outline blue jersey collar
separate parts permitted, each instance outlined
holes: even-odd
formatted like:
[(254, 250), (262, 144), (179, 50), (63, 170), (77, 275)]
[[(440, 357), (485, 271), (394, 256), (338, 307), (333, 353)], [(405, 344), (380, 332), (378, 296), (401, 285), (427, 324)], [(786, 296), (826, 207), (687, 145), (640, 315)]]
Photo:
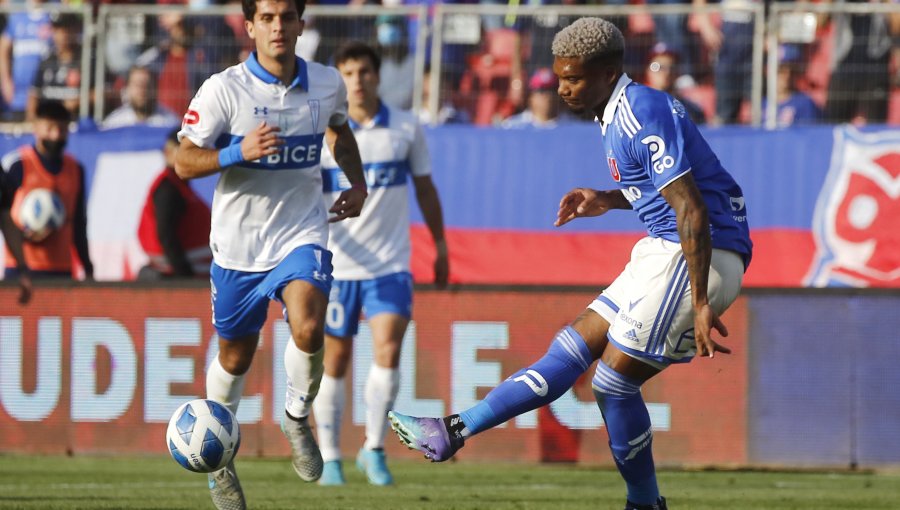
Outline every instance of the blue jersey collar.
[[(387, 107), (383, 102), (379, 101), (379, 110), (367, 127), (369, 128), (378, 127), (382, 127), (386, 128), (389, 127), (390, 115), (389, 109)], [(360, 129), (362, 126), (351, 118), (347, 119), (352, 130)]]
[[(280, 79), (274, 76), (261, 65), (257, 59), (257, 52), (253, 51), (245, 62), (248, 68), (253, 75), (262, 81), (268, 84), (277, 84), (281, 83)], [(309, 91), (307, 64), (301, 57), (296, 57), (296, 75), (290, 84), (288, 84), (288, 88), (292, 88), (298, 86), (304, 90)]]
[(604, 110), (600, 125), (603, 132), (605, 134), (607, 127), (611, 124), (614, 119), (617, 107), (621, 98), (625, 93), (625, 89), (632, 81), (627, 75), (623, 73), (617, 82), (612, 92), (609, 100)]

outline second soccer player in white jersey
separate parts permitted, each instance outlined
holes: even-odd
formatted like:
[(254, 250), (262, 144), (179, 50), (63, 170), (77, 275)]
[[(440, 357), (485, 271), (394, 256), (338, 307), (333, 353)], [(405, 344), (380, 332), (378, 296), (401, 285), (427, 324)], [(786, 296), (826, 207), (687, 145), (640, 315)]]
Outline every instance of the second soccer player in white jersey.
[[(307, 420), (322, 377), (325, 313), (332, 280), (331, 254), (327, 249), (328, 223), (359, 215), (367, 194), (358, 147), (347, 121), (346, 89), (337, 70), (295, 57), (295, 44), (303, 29), (304, 0), (244, 0), (245, 29), (257, 48), (246, 61), (210, 77), (197, 92), (184, 118), (175, 170), (184, 179), (220, 173), (212, 205), (211, 247), (215, 261), (211, 269), (213, 322), (219, 337), (219, 352), (206, 373), (207, 398), (219, 401), (236, 411), (271, 299), (281, 301), (293, 337), (285, 349), (284, 362), (287, 374), (287, 391), (282, 428), (292, 447), (292, 465), (302, 480), (316, 481), (322, 474), (322, 458)], [(220, 509), (244, 509), (246, 503), (233, 463), (208, 477), (213, 503)], [(350, 185), (337, 197), (329, 212), (322, 200), (321, 156), (323, 136)]]
[[(372, 334), (374, 359), (368, 374), (365, 391), (366, 417), (366, 439), (357, 456), (357, 464), (372, 485), (389, 485), (394, 481), (386, 465), (383, 447), (387, 425), (386, 414), (392, 408), (398, 392), (401, 343), (411, 316), (412, 296), (412, 279), (409, 269), (410, 250), (408, 182), (412, 181), (421, 211), (436, 246), (437, 255), (434, 263), (435, 281), (439, 288), (447, 284), (449, 268), (440, 201), (430, 175), (429, 155), (421, 127), (413, 114), (387, 107), (378, 97), (380, 57), (369, 45), (351, 41), (337, 50), (335, 64), (343, 77), (348, 93), (350, 124), (358, 140), (370, 196), (360, 217), (333, 225), (328, 247), (334, 254), (334, 276), (326, 322), (325, 372), (319, 396), (313, 405), (324, 462), (324, 471), (319, 483), (323, 485), (342, 485), (345, 481), (341, 467), (340, 426), (345, 394), (344, 378), (351, 358), (353, 337), (357, 334), (361, 312), (365, 314)], [(340, 168), (344, 166), (327, 151), (321, 160), (326, 201), (332, 200), (350, 186)]]

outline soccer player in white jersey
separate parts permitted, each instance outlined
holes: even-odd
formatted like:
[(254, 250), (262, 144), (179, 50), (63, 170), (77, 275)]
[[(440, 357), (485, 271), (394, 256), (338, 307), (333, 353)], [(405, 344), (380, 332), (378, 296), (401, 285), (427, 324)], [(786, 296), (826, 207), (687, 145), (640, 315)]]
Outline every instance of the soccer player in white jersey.
[[(348, 42), (337, 50), (334, 63), (343, 77), (348, 93), (350, 124), (358, 141), (370, 194), (361, 216), (332, 226), (328, 247), (333, 252), (334, 278), (326, 320), (325, 372), (318, 397), (313, 406), (324, 463), (323, 475), (318, 482), (323, 485), (343, 485), (345, 481), (341, 466), (340, 427), (345, 395), (345, 375), (352, 356), (353, 337), (357, 334), (361, 312), (365, 313), (372, 335), (374, 359), (369, 370), (365, 390), (366, 418), (366, 439), (357, 456), (357, 465), (372, 485), (389, 485), (394, 481), (386, 465), (383, 446), (388, 424), (386, 415), (392, 408), (399, 389), (399, 363), (402, 340), (411, 316), (412, 298), (412, 279), (409, 269), (410, 250), (408, 184), (412, 180), (420, 209), (436, 246), (437, 255), (434, 263), (435, 281), (439, 288), (447, 284), (449, 269), (440, 200), (431, 178), (429, 156), (422, 128), (412, 113), (388, 107), (378, 97), (380, 57), (370, 46), (360, 42)], [(330, 201), (349, 186), (332, 154), (326, 150), (321, 161), (326, 201)]]
[[(322, 459), (307, 419), (322, 377), (325, 312), (332, 279), (331, 254), (327, 249), (328, 223), (359, 215), (367, 194), (358, 148), (347, 120), (346, 90), (337, 70), (295, 57), (294, 47), (303, 27), (304, 0), (244, 0), (245, 29), (257, 48), (246, 61), (210, 77), (197, 92), (184, 118), (175, 170), (185, 179), (220, 173), (212, 206), (211, 247), (215, 261), (211, 270), (213, 322), (219, 337), (219, 352), (206, 373), (207, 398), (220, 401), (236, 412), (244, 384), (245, 374), (253, 359), (270, 300), (280, 300), (292, 335), (283, 357), (287, 375), (287, 391), (282, 428), (292, 447), (292, 465), (302, 480), (313, 481), (321, 477)], [(322, 200), (321, 153), (323, 136), (350, 184), (329, 210)], [(218, 508), (245, 508), (245, 499), (232, 464), (208, 477), (212, 498)]]
[(608, 167), (619, 189), (604, 191), (578, 187), (565, 195), (559, 205), (557, 227), (576, 218), (598, 216), (612, 209), (634, 209), (650, 234), (636, 244), (625, 270), (573, 322), (558, 333), (545, 356), (504, 381), (472, 408), (445, 418), (419, 418), (390, 413), (391, 423), (401, 440), (433, 461), (445, 461), (463, 446), (464, 439), (561, 397), (594, 360), (600, 359), (591, 385), (606, 425), (613, 457), (627, 486), (626, 509), (666, 509), (666, 500), (659, 495), (651, 449), (652, 435), (649, 414), (640, 394), (640, 386), (671, 364), (730, 351), (711, 337), (712, 330), (728, 335), (719, 317), (737, 297), (752, 250), (743, 193), (721, 164), (678, 101), (667, 94), (636, 83), (623, 73), (624, 37), (614, 25), (600, 18), (582, 18), (560, 31), (553, 40), (554, 70), (560, 81), (558, 93), (575, 113), (594, 112), (599, 122), (606, 160), (593, 163), (598, 169)]

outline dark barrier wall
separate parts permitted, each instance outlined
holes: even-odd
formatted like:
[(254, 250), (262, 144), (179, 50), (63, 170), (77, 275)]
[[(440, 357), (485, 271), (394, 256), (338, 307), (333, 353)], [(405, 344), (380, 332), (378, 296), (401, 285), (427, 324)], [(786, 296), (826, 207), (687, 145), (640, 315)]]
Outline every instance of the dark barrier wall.
[[(442, 127), (428, 131), (435, 179), (443, 199), (454, 281), (462, 283), (515, 284), (605, 285), (612, 281), (627, 261), (633, 243), (645, 233), (632, 212), (615, 211), (603, 218), (579, 220), (559, 229), (552, 227), (560, 197), (574, 186), (613, 187), (596, 125), (582, 124), (547, 130), (506, 130), (466, 127)], [(861, 132), (853, 128), (823, 126), (774, 131), (738, 127), (703, 130), (722, 162), (744, 188), (755, 249), (754, 260), (746, 276), (745, 286), (801, 287), (806, 286), (900, 286), (900, 230), (895, 225), (900, 212), (900, 130), (883, 128)], [(98, 279), (117, 280), (132, 278), (146, 258), (135, 241), (138, 214), (151, 180), (162, 164), (158, 151), (166, 130), (143, 128), (128, 128), (103, 132), (73, 134), (69, 148), (86, 165), (91, 189), (89, 204), (89, 236)], [(419, 283), (431, 279), (432, 246), (414, 206), (413, 273)], [(194, 182), (207, 199), (211, 197), (216, 177)], [(25, 139), (1, 138), (0, 151), (10, 150)]]
[(749, 461), (794, 465), (874, 465), (900, 462), (900, 372), (897, 365), (900, 360), (900, 295), (861, 295), (844, 293), (825, 295), (796, 294), (778, 295), (755, 293), (747, 300), (750, 324)]
[[(724, 341), (735, 353), (673, 367), (643, 387), (653, 423), (657, 461), (664, 465), (742, 466), (747, 464), (829, 466), (900, 464), (900, 408), (895, 390), (899, 385), (896, 313), (900, 297), (884, 295), (754, 292), (740, 298), (723, 318), (732, 334)], [(113, 287), (39, 288), (34, 303), (25, 309), (15, 304), (15, 288), (0, 286), (0, 452), (53, 453), (164, 453), (165, 423), (178, 404), (204, 394), (204, 370), (215, 351), (207, 288), (147, 288)], [(500, 381), (542, 355), (555, 332), (574, 318), (596, 295), (588, 291), (528, 291), (496, 290), (419, 291), (401, 362), (402, 384), (396, 408), (404, 412), (438, 416), (468, 408)], [(550, 406), (522, 416), (471, 441), (460, 457), (466, 460), (565, 461), (608, 465), (607, 438), (590, 391), (590, 370), (577, 382), (576, 387)], [(288, 447), (278, 429), (285, 389), (281, 355), (290, 335), (277, 306), (272, 306), (238, 415), (244, 433), (242, 455), (285, 455)], [(370, 331), (362, 326), (353, 363), (342, 444), (350, 455), (363, 439), (364, 409), (361, 402), (366, 371), (372, 360)], [(387, 442), (390, 455), (416, 457), (393, 441)]]

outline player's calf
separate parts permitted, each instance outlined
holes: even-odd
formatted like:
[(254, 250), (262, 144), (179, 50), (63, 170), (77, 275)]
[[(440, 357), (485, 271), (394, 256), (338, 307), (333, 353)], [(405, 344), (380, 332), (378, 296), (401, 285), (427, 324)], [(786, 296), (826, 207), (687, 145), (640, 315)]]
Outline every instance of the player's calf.
[(652, 435), (650, 417), (640, 393), (640, 382), (629, 378), (615, 371), (601, 361), (597, 367), (592, 383), (594, 394), (603, 416), (609, 437), (609, 444), (618, 469), (627, 484), (629, 508), (665, 508), (656, 506), (660, 498), (651, 449), (652, 445)]

